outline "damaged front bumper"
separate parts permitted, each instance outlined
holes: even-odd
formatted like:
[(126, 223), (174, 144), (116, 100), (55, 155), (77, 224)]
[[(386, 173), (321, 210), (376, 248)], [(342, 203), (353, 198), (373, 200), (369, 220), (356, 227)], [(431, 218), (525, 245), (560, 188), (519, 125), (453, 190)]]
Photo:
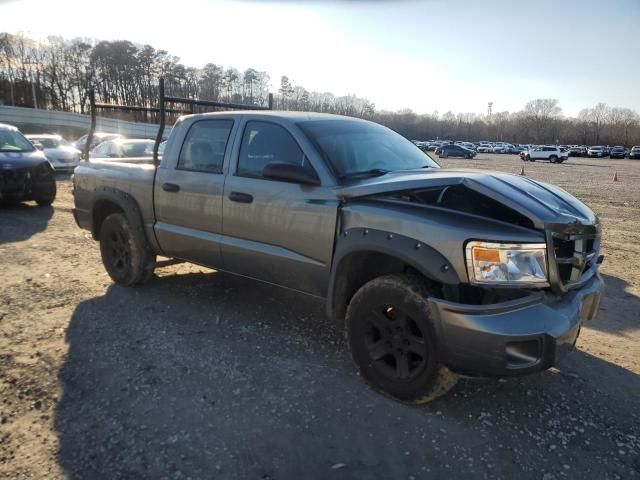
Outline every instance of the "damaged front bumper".
[(592, 278), (578, 289), (573, 289), (560, 296), (550, 292), (537, 292), (520, 299), (487, 305), (467, 305), (433, 298), (429, 298), (438, 337), (440, 361), (455, 371), (471, 375), (500, 376), (519, 375), (547, 369), (557, 364), (564, 355), (574, 347), (583, 321), (594, 318), (598, 310), (603, 282), (597, 271)]

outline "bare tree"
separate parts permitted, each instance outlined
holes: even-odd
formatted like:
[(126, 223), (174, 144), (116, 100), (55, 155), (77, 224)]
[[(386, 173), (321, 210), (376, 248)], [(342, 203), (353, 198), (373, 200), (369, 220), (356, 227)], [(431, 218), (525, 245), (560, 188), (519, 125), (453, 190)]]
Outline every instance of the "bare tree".
[(544, 143), (548, 140), (551, 124), (561, 115), (562, 111), (558, 104), (558, 99), (536, 99), (526, 103), (524, 111), (524, 118), (529, 125), (536, 142), (540, 143)]
[[(33, 106), (37, 103), (39, 108), (86, 112), (88, 87), (95, 86), (99, 101), (156, 106), (158, 99), (158, 78), (165, 76), (167, 92), (180, 96), (221, 99), (238, 103), (248, 102), (265, 105), (271, 88), (269, 74), (250, 67), (242, 73), (235, 68), (209, 63), (200, 69), (187, 66), (169, 52), (155, 49), (149, 45), (138, 45), (128, 41), (95, 42), (84, 39), (65, 40), (59, 37), (50, 37), (46, 43), (38, 43), (24, 36), (0, 33), (0, 103), (23, 106)], [(441, 115), (436, 109), (432, 114), (418, 114), (408, 109), (393, 112), (377, 110), (371, 101), (353, 94), (337, 96), (330, 92), (314, 92), (293, 84), (287, 76), (282, 76), (273, 108), (334, 113), (370, 119), (383, 124), (412, 139), (448, 138), (472, 141), (497, 139), (521, 143), (541, 143), (551, 142), (587, 144), (591, 142), (629, 145), (640, 144), (640, 118), (636, 111), (623, 107), (610, 108), (603, 103), (581, 110), (577, 118), (563, 118), (557, 99), (536, 99), (528, 102), (523, 110), (518, 112), (495, 112), (489, 117), (483, 114), (447, 112)]]

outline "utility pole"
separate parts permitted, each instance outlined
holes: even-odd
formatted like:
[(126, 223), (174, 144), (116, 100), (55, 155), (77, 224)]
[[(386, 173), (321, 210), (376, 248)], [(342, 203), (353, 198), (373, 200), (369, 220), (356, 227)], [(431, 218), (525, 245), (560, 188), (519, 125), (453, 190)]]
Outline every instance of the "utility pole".
[(31, 86), (33, 102), (34, 109), (38, 109), (37, 99), (33, 73), (33, 69), (31, 66), (39, 64), (35, 61), (30, 60), (32, 59), (27, 59), (29, 60), (24, 62), (25, 65), (30, 65), (29, 71), (29, 75)]
[(38, 109), (38, 108), (35, 85), (32, 71), (30, 71), (31, 86), (32, 92), (33, 101), (34, 105), (34, 109)]

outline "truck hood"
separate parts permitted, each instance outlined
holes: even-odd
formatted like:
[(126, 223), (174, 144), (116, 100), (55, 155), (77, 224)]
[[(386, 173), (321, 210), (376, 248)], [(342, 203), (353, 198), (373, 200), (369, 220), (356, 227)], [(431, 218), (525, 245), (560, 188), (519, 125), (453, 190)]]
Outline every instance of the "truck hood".
[(10, 152), (0, 151), (0, 170), (10, 170), (14, 169), (35, 167), (47, 161), (47, 160), (43, 153), (37, 150), (30, 152)]
[(428, 169), (393, 172), (382, 176), (370, 178), (349, 185), (338, 187), (336, 193), (339, 198), (346, 201), (357, 198), (377, 196), (399, 192), (417, 192), (435, 187), (462, 186), (498, 202), (532, 220), (534, 228), (541, 229), (553, 224), (580, 224), (586, 226), (597, 226), (598, 218), (591, 209), (561, 188), (524, 177), (510, 174), (464, 169)]

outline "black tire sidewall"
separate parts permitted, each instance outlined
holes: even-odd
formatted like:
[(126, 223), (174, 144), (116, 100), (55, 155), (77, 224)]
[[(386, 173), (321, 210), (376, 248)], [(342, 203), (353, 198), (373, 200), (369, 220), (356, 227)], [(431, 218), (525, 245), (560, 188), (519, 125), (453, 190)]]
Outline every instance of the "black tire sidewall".
[[(103, 263), (107, 272), (114, 282), (128, 286), (144, 282), (150, 277), (153, 271), (154, 262), (155, 257), (151, 253), (148, 248), (143, 239), (138, 238), (133, 228), (128, 221), (125, 215), (121, 213), (114, 213), (105, 218), (100, 229), (100, 249)], [(115, 231), (123, 232), (126, 237), (129, 252), (129, 263), (125, 269), (120, 270), (114, 267), (111, 262), (107, 251), (108, 247), (108, 237)]]
[[(435, 378), (438, 366), (438, 358), (435, 331), (429, 313), (428, 304), (426, 298), (417, 299), (418, 295), (408, 295), (409, 284), (401, 281), (386, 281), (391, 277), (381, 277), (370, 282), (360, 289), (353, 298), (349, 306), (347, 317), (347, 335), (353, 360), (358, 366), (363, 377), (374, 386), (396, 398), (406, 401), (413, 401), (425, 395), (430, 389)], [(379, 371), (373, 364), (365, 343), (367, 327), (366, 319), (372, 309), (386, 305), (394, 305), (410, 316), (418, 325), (424, 336), (428, 349), (428, 354), (426, 364), (418, 376), (406, 381), (393, 381)]]
[(54, 201), (56, 197), (57, 191), (57, 186), (55, 180), (47, 188), (43, 188), (36, 196), (36, 203), (41, 206), (50, 206)]

